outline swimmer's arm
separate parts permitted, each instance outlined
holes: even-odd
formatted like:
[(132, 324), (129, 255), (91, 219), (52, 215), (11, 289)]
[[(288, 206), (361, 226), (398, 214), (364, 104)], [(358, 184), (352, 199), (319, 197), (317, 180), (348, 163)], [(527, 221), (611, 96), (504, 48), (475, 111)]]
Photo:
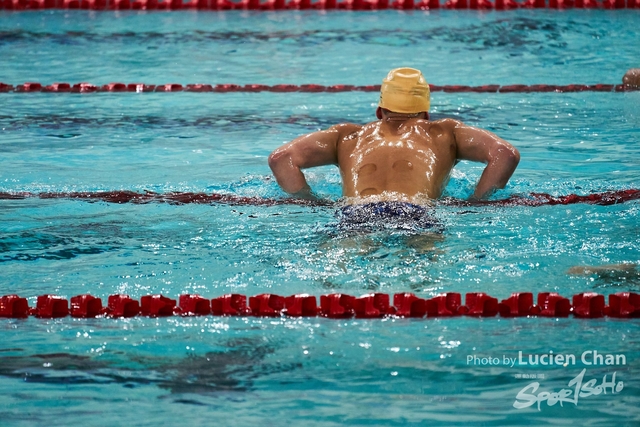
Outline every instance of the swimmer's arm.
[(458, 122), (453, 129), (457, 147), (457, 159), (481, 162), (487, 164), (472, 196), (471, 200), (479, 200), (490, 196), (494, 190), (504, 188), (518, 165), (520, 158), (518, 150), (512, 145), (491, 132), (481, 129), (468, 126)]
[(340, 124), (327, 129), (301, 136), (286, 144), (272, 152), (268, 160), (269, 165), (280, 187), (286, 192), (296, 197), (312, 199), (316, 199), (301, 169), (325, 165), (338, 164), (337, 153), (338, 142), (347, 135), (359, 130), (361, 126), (349, 124)]

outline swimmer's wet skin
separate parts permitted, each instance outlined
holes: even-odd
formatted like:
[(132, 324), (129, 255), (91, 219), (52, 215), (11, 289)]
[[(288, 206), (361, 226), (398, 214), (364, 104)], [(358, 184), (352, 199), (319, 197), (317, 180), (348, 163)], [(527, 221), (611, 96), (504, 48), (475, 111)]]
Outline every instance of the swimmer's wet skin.
[[(400, 202), (419, 207), (433, 206), (433, 201), (441, 196), (455, 164), (460, 160), (483, 162), (486, 166), (470, 200), (487, 198), (495, 189), (504, 188), (517, 166), (520, 158), (518, 150), (509, 143), (491, 132), (469, 126), (452, 119), (429, 121), (430, 96), (429, 87), (419, 70), (408, 68), (393, 69), (382, 82), (379, 105), (376, 111), (377, 121), (362, 125), (348, 123), (338, 124), (326, 129), (301, 136), (275, 150), (269, 157), (269, 164), (279, 185), (288, 193), (301, 198), (316, 199), (301, 169), (331, 164), (339, 166), (342, 178), (342, 194), (346, 205), (364, 205), (373, 208), (378, 203)], [(397, 206), (378, 205), (379, 208), (393, 212)]]

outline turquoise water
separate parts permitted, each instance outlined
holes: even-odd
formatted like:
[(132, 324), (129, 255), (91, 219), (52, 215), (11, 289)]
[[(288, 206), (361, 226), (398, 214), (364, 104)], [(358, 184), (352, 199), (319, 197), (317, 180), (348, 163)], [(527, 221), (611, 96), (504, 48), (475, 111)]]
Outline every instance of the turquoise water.
[[(13, 426), (50, 424), (119, 425), (195, 424), (266, 425), (288, 422), (294, 425), (505, 425), (534, 424), (637, 425), (640, 420), (640, 337), (637, 320), (591, 319), (396, 319), (371, 320), (208, 318), (0, 320), (0, 424)], [(29, 298), (32, 307), (38, 294), (53, 293), (69, 297), (86, 292), (104, 299), (117, 292), (137, 297), (158, 292), (176, 299), (181, 293), (198, 293), (209, 298), (231, 292), (255, 294), (413, 292), (425, 298), (444, 292), (485, 292), (502, 300), (515, 291), (574, 293), (640, 291), (640, 277), (632, 272), (577, 277), (566, 273), (571, 266), (640, 262), (639, 203), (610, 206), (479, 207), (469, 208), (438, 206), (436, 213), (446, 228), (442, 237), (431, 243), (389, 231), (354, 237), (336, 233), (332, 207), (129, 204), (59, 200), (0, 200), (0, 295), (15, 293)], [(627, 68), (638, 67), (638, 13), (598, 11), (479, 13), (216, 13), (100, 13), (52, 11), (0, 15), (0, 82), (18, 84), (27, 81), (106, 84), (113, 81), (150, 83), (377, 84), (390, 68), (403, 65), (420, 67), (434, 84), (618, 83)], [(110, 190), (215, 192), (246, 196), (284, 198), (271, 176), (265, 159), (274, 148), (298, 135), (344, 121), (363, 123), (374, 119), (376, 93), (0, 94), (0, 192), (49, 192)], [(494, 131), (518, 147), (523, 159), (510, 184), (494, 198), (533, 192), (567, 195), (640, 187), (640, 93), (496, 94), (438, 93), (433, 93), (433, 118), (452, 117)], [(581, 398), (578, 403), (514, 409), (516, 394), (536, 380), (546, 392), (564, 389), (585, 367), (587, 379), (624, 381), (622, 391)], [(516, 358), (522, 354), (574, 354), (579, 363), (567, 366), (474, 365), (473, 358)], [(482, 166), (463, 162), (456, 168), (446, 192), (448, 197), (469, 197)], [(341, 187), (337, 170), (327, 167), (308, 172), (309, 183), (324, 197), (338, 201)], [(626, 365), (586, 366), (578, 358), (586, 351), (625, 355)]]

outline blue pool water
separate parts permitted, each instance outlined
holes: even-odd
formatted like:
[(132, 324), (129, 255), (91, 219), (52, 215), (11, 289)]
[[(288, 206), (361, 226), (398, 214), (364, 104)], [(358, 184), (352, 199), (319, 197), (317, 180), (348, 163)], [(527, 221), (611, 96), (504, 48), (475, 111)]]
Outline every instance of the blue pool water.
[[(638, 425), (640, 418), (640, 336), (637, 320), (517, 318), (391, 319), (365, 320), (229, 318), (207, 316), (194, 318), (72, 319), (0, 320), (0, 424), (4, 426), (57, 425), (214, 425), (514, 425), (525, 424)], [(444, 236), (431, 243), (397, 232), (386, 231), (355, 237), (336, 233), (333, 207), (132, 204), (34, 199), (0, 201), (0, 295), (18, 293), (35, 305), (35, 296), (50, 293), (68, 297), (88, 292), (105, 300), (110, 294), (125, 293), (135, 298), (158, 292), (176, 299), (181, 293), (198, 293), (209, 298), (228, 293), (256, 294), (410, 292), (426, 298), (442, 292), (485, 292), (502, 300), (515, 291), (558, 292), (567, 297), (580, 292), (640, 292), (640, 276), (632, 271), (583, 276), (567, 274), (571, 266), (640, 263), (639, 202), (607, 206), (584, 205), (529, 207), (437, 207), (436, 214), (445, 226)], [(627, 69), (639, 66), (637, 11), (523, 11), (499, 13), (422, 12), (330, 13), (104, 13), (49, 11), (22, 13), (0, 12), (0, 81), (14, 85), (27, 81), (106, 84), (113, 81), (149, 83), (378, 84), (390, 67), (420, 67), (434, 85), (618, 83)], [(0, 192), (132, 191), (190, 191), (276, 198), (285, 197), (272, 178), (265, 159), (273, 149), (301, 134), (344, 121), (365, 123), (374, 119), (376, 93), (264, 93), (0, 94)], [(435, 92), (432, 101), (432, 117), (453, 117), (490, 130), (518, 146), (523, 159), (510, 184), (493, 198), (540, 191), (558, 196), (640, 187), (640, 93), (484, 94)], [(622, 391), (582, 397), (578, 403), (517, 409), (512, 406), (519, 391), (536, 380), (544, 391), (562, 391), (585, 368), (585, 381), (624, 381)], [(464, 162), (455, 169), (446, 196), (468, 198), (483, 166)], [(578, 356), (578, 363), (567, 366), (508, 366), (504, 358), (552, 353)], [(308, 171), (309, 182), (324, 198), (339, 200), (339, 173), (330, 167)], [(579, 355), (592, 351), (625, 356), (625, 365), (583, 365)], [(485, 366), (473, 358), (497, 358), (500, 363)]]

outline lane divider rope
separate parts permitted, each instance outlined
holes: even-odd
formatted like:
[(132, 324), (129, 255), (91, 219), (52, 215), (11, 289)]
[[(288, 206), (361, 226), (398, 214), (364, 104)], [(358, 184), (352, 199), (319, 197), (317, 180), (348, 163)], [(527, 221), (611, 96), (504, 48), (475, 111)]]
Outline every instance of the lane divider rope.
[(590, 291), (574, 295), (571, 301), (557, 293), (544, 292), (538, 294), (536, 305), (531, 292), (512, 293), (510, 297), (501, 301), (485, 293), (466, 293), (464, 306), (460, 293), (450, 292), (427, 299), (421, 298), (412, 293), (397, 293), (393, 295), (393, 306), (387, 293), (372, 293), (357, 297), (339, 293), (321, 295), (319, 305), (316, 297), (308, 294), (298, 294), (285, 297), (273, 294), (262, 294), (248, 297), (241, 294), (229, 294), (210, 299), (194, 294), (179, 295), (179, 307), (175, 300), (159, 294), (142, 296), (139, 301), (122, 294), (109, 295), (107, 307), (103, 307), (101, 299), (88, 294), (73, 296), (69, 301), (63, 297), (49, 294), (37, 296), (36, 307), (29, 307), (27, 299), (16, 295), (5, 295), (0, 298), (0, 318), (24, 318), (31, 316), (42, 318), (60, 318), (70, 316), (80, 318), (108, 317), (112, 318), (133, 317), (139, 315), (153, 317), (211, 315), (218, 316), (297, 317), (311, 317), (320, 316), (335, 319), (358, 318), (381, 318), (390, 316), (412, 318), (455, 317), (459, 316), (480, 317), (567, 317), (571, 315), (577, 318), (640, 318), (640, 294), (629, 292), (621, 292), (609, 295), (609, 304), (605, 305), (605, 296)]
[[(317, 206), (335, 206), (335, 202), (327, 200), (314, 201), (292, 198), (271, 198), (240, 196), (231, 194), (180, 192), (159, 193), (149, 192), (142, 193), (124, 190), (117, 191), (41, 193), (19, 192), (0, 192), (0, 200), (20, 200), (33, 198), (46, 199), (68, 199), (95, 202), (99, 201), (120, 204), (130, 203), (135, 204), (164, 203), (177, 205), (186, 204), (218, 204), (254, 206), (294, 205)], [(500, 207), (526, 206), (531, 207), (578, 204), (579, 203), (606, 206), (619, 204), (640, 199), (640, 189), (625, 189), (582, 195), (573, 194), (562, 196), (554, 196), (543, 193), (530, 193), (526, 195), (512, 195), (504, 199), (472, 201), (451, 198), (444, 198), (437, 201), (439, 205), (455, 207), (491, 206)]]
[(70, 9), (101, 10), (165, 10), (170, 11), (187, 9), (203, 11), (210, 10), (218, 11), (239, 10), (273, 11), (282, 10), (353, 10), (357, 11), (394, 9), (403, 10), (435, 10), (439, 9), (472, 10), (508, 10), (520, 8), (540, 9), (544, 8), (561, 10), (570, 8), (587, 9), (629, 9), (640, 8), (640, 0), (548, 0), (526, 0), (522, 2), (511, 0), (455, 0), (447, 0), (443, 3), (439, 0), (315, 0), (242, 0), (238, 1), (220, 0), (167, 0), (163, 1), (153, 0), (0, 0), (0, 9), (13, 10)]
[[(304, 84), (300, 85), (288, 84), (265, 85), (259, 84), (248, 84), (244, 85), (232, 84), (190, 84), (184, 85), (175, 83), (171, 84), (153, 85), (141, 83), (111, 83), (104, 85), (94, 85), (90, 83), (55, 83), (47, 85), (37, 82), (27, 82), (16, 86), (0, 82), (0, 92), (27, 93), (39, 92), (50, 93), (92, 93), (99, 92), (122, 93), (133, 93), (160, 92), (168, 93), (183, 92), (215, 92), (219, 93), (240, 92), (328, 92), (332, 93), (360, 91), (365, 92), (380, 92), (380, 85), (368, 85), (360, 86), (343, 84), (333, 85)], [(477, 86), (455, 85), (430, 85), (430, 91), (435, 92), (458, 92), (501, 93), (554, 92), (558, 93), (573, 92), (623, 92), (640, 90), (639, 86), (620, 84), (594, 84), (590, 85), (580, 84), (557, 85), (541, 84), (526, 85), (520, 84), (511, 85), (485, 85)]]

